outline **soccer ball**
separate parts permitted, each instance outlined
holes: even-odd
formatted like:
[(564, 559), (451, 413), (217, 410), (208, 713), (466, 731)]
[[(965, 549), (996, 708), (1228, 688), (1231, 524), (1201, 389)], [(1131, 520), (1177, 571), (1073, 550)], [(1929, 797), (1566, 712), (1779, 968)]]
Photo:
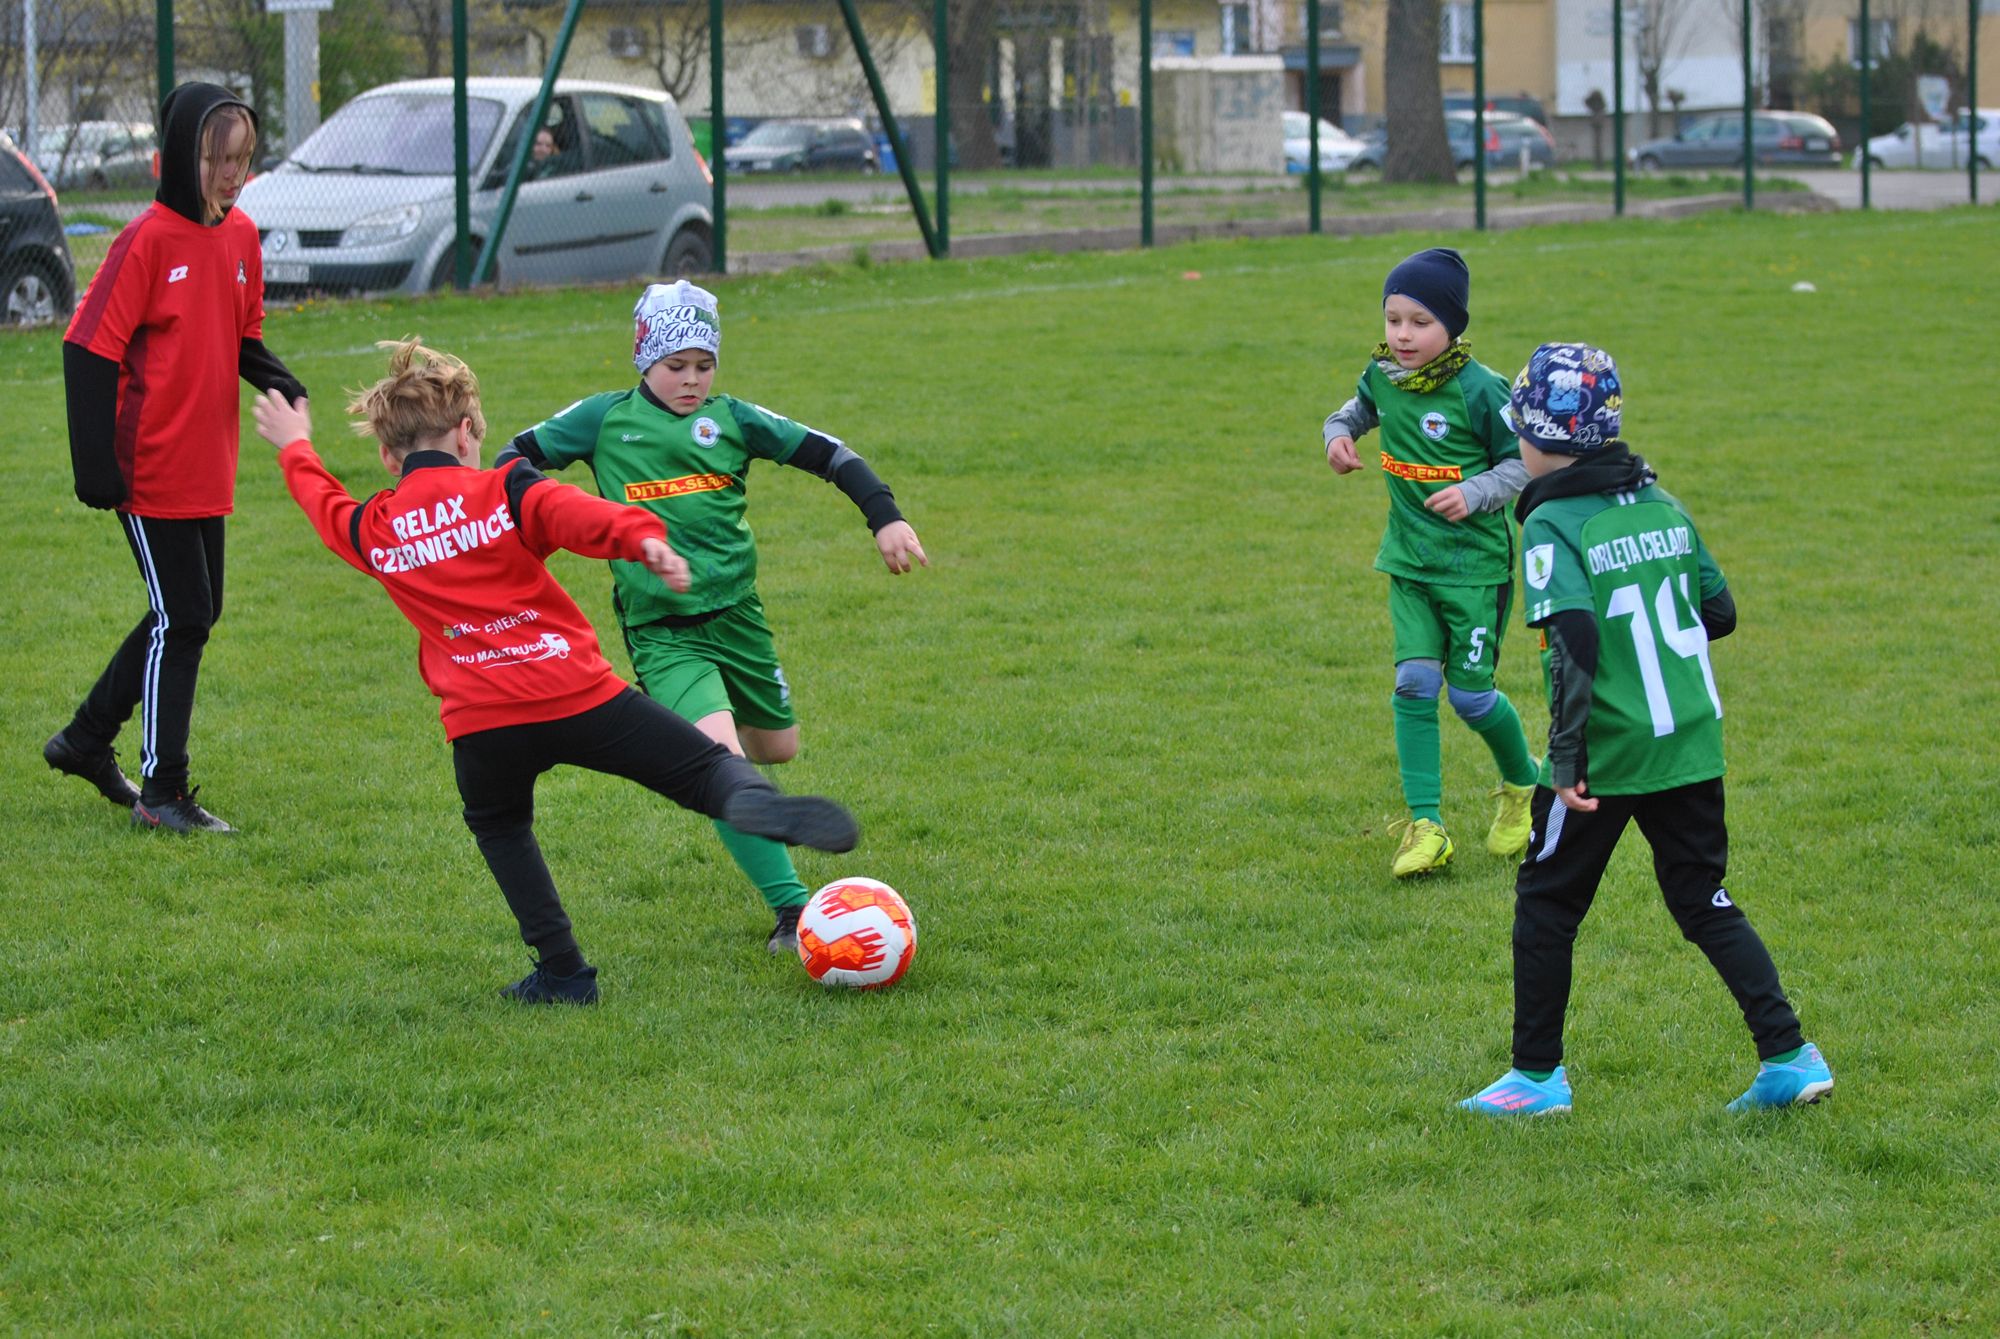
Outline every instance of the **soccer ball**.
[(891, 985), (905, 974), (916, 951), (916, 923), (904, 899), (885, 882), (854, 876), (830, 883), (816, 891), (802, 912), (798, 928), (798, 953), (808, 975), (825, 986), (875, 989)]

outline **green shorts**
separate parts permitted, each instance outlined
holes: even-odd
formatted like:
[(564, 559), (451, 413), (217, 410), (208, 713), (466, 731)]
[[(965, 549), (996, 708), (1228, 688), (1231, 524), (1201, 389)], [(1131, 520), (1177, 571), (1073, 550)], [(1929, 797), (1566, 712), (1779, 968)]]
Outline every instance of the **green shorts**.
[(657, 622), (625, 627), (625, 640), (641, 687), (652, 699), (694, 723), (719, 711), (731, 711), (739, 724), (762, 730), (782, 730), (796, 724), (790, 689), (776, 656), (774, 640), (758, 598), (755, 594), (698, 625), (679, 627)]
[(1396, 663), (1419, 658), (1441, 662), (1447, 683), (1464, 690), (1481, 691), (1493, 688), (1499, 655), (1512, 599), (1512, 583), (1496, 586), (1459, 586), (1428, 583), (1392, 576), (1389, 599)]

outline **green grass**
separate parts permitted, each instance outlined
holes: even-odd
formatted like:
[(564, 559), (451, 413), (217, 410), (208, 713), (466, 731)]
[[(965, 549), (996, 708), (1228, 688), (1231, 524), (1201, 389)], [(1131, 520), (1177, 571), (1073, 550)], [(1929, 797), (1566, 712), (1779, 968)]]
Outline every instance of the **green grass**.
[[(613, 779), (567, 772), (544, 779), (537, 829), (606, 992), (597, 1010), (523, 1012), (492, 993), (526, 966), (510, 920), (458, 818), (448, 756), (403, 623), (380, 592), (320, 548), (254, 437), (244, 443), (225, 615), (210, 643), (193, 739), (202, 798), (245, 831), (231, 842), (157, 840), (35, 758), (141, 606), (117, 527), (70, 499), (56, 333), (8, 336), (1, 380), (12, 436), (0, 803), (11, 818), (0, 1001), (0, 1330), (25, 1334), (1991, 1334), (1997, 1328), (1994, 1171), (1996, 688), (1983, 641), (2000, 620), (2000, 469), (1983, 418), (1996, 335), (1975, 275), (1991, 264), (1990, 216), (1962, 209), (1934, 215), (1748, 216), (1461, 235), (1218, 243), (1146, 253), (815, 270), (721, 284), (728, 335), (719, 386), (842, 434), (892, 481), (931, 553), (930, 570), (888, 579), (849, 503), (814, 478), (761, 467), (754, 493), (766, 600), (803, 713), (806, 750), (781, 781), (851, 800), (866, 832), (852, 857), (801, 856), (808, 883), (860, 871), (900, 887), (922, 923), (912, 975), (883, 995), (828, 995), (761, 951), (768, 922), (703, 822)], [(1628, 434), (1697, 515), (1735, 590), (1743, 627), (1714, 653), (1728, 712), (1734, 893), (1752, 914), (1841, 1086), (1821, 1108), (1756, 1120), (1723, 1113), (1755, 1066), (1732, 1002), (1662, 910), (1641, 842), (1628, 835), (1581, 936), (1569, 1040), (1577, 1114), (1531, 1127), (1473, 1123), (1451, 1107), (1507, 1063), (1510, 869), (1480, 851), (1491, 768), (1471, 732), (1445, 724), (1446, 806), (1463, 854), (1438, 880), (1393, 887), (1384, 824), (1397, 813), (1378, 479), (1328, 473), (1317, 434), (1377, 338), (1380, 275), (1408, 250), (1442, 240), (1470, 256), (1476, 353), (1511, 372), (1541, 338), (1592, 338), (1621, 359)], [(416, 331), (475, 363), (496, 441), (583, 393), (629, 381), (628, 290), (287, 309), (266, 334), (316, 392), (329, 462), (359, 491), (383, 481), (368, 449), (334, 424), (341, 391), (377, 375), (373, 340)], [(554, 566), (615, 647), (602, 566), (563, 555)], [(1544, 730), (1528, 634), (1512, 629), (1501, 683)]]

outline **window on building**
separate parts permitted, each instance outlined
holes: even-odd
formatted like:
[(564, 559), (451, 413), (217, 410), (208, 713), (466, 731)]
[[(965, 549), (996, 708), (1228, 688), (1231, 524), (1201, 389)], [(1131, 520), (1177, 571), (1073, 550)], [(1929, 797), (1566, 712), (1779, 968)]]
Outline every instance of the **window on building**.
[(1194, 55), (1196, 50), (1196, 35), (1194, 30), (1156, 29), (1153, 34), (1153, 56), (1158, 57), (1189, 57)]
[[(1343, 4), (1336, 0), (1318, 5), (1318, 17), (1321, 40), (1341, 37), (1344, 17)], [(1301, 32), (1303, 32), (1304, 19), (1302, 5)]]
[(1475, 58), (1473, 4), (1459, 0), (1453, 0), (1440, 6), (1440, 61), (1444, 63), (1471, 63)]
[[(1895, 50), (1896, 21), (1892, 17), (1870, 20), (1872, 40), (1870, 47), (1871, 65), (1893, 56)], [(1849, 19), (1848, 24), (1848, 54), (1850, 63), (1859, 66), (1861, 56), (1860, 27), (1858, 19)]]
[(1251, 6), (1246, 3), (1222, 3), (1219, 7), (1221, 31), (1220, 52), (1225, 55), (1243, 54), (1254, 50), (1251, 25)]
[(619, 59), (639, 59), (645, 55), (645, 38), (640, 29), (628, 26), (615, 26), (609, 28), (606, 33), (609, 54)]
[(813, 59), (829, 59), (833, 51), (832, 32), (828, 24), (807, 24), (799, 26), (794, 30), (798, 53), (802, 56)]

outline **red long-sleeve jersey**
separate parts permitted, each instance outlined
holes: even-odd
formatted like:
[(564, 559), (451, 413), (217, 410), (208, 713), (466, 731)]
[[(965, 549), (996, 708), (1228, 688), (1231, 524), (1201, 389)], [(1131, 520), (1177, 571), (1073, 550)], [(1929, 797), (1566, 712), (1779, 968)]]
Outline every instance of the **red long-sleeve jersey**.
[(490, 728), (566, 718), (606, 702), (627, 686), (606, 661), (590, 623), (544, 565), (548, 555), (560, 548), (595, 558), (639, 560), (644, 538), (665, 539), (665, 525), (648, 511), (602, 500), (542, 476), (523, 460), (504, 470), (469, 469), (444, 452), (414, 452), (396, 486), (358, 503), (326, 469), (308, 441), (288, 444), (278, 455), (288, 488), (327, 547), (353, 567), (377, 579), (419, 634), (419, 674), (441, 702), (440, 714), (448, 739)]

